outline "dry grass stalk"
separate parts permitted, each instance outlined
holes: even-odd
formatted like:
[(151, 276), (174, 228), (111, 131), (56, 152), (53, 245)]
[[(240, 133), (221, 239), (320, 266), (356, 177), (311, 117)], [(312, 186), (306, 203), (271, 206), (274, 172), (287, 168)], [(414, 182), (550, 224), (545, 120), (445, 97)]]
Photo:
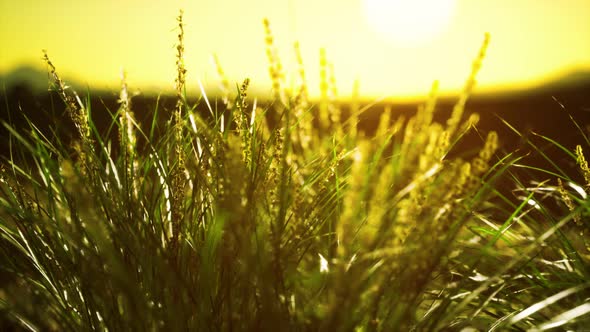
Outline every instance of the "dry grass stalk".
[(60, 97), (65, 104), (66, 110), (78, 132), (78, 140), (72, 143), (72, 149), (76, 152), (78, 159), (78, 163), (82, 172), (85, 172), (87, 168), (87, 153), (93, 153), (94, 149), (94, 145), (90, 136), (91, 132), (88, 122), (88, 113), (85, 107), (76, 92), (68, 93), (69, 88), (59, 76), (54, 65), (49, 58), (47, 52), (43, 49), (43, 59), (48, 66), (50, 74), (56, 86), (57, 91)]
[(283, 90), (284, 82), (284, 77), (283, 68), (280, 59), (278, 55), (278, 51), (274, 43), (274, 39), (270, 25), (269, 19), (264, 19), (263, 22), (266, 36), (265, 40), (266, 46), (266, 52), (269, 65), (269, 73), (271, 78), (273, 94), (275, 100), (281, 102), (284, 106), (286, 103), (285, 94)]
[(174, 168), (172, 172), (171, 222), (172, 233), (171, 244), (172, 255), (176, 255), (180, 238), (180, 233), (184, 219), (184, 205), (187, 180), (185, 173), (186, 169), (185, 164), (185, 155), (183, 141), (183, 133), (184, 127), (183, 110), (186, 102), (185, 98), (186, 70), (184, 62), (184, 34), (183, 11), (181, 10), (177, 18), (178, 38), (178, 43), (176, 47), (176, 67), (177, 75), (175, 81), (175, 87), (177, 99), (174, 115), (174, 122), (175, 126), (174, 133), (174, 159), (172, 163)]
[(585, 158), (583, 152), (581, 145), (577, 145), (575, 151), (577, 159), (577, 163), (581, 171), (585, 181), (585, 185), (586, 187), (590, 187), (590, 168), (588, 165), (588, 163)]
[(455, 133), (457, 126), (458, 126), (463, 115), (466, 103), (474, 88), (476, 83), (476, 77), (482, 65), (490, 40), (490, 34), (486, 32), (483, 43), (476, 58), (473, 63), (471, 72), (465, 84), (462, 92), (457, 103), (455, 105), (451, 115), (447, 122), (448, 130), (451, 137), (455, 138)]

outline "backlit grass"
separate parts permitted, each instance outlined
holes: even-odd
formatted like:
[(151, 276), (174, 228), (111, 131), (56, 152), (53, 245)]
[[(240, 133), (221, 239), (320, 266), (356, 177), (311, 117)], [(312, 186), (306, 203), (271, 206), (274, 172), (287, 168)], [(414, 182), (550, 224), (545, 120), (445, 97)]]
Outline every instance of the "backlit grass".
[[(2, 162), (0, 205), (0, 266), (4, 281), (0, 288), (1, 326), (35, 331), (48, 330), (282, 331), (535, 330), (557, 326), (575, 329), (589, 323), (588, 245), (586, 237), (589, 206), (586, 197), (589, 172), (582, 147), (573, 152), (562, 149), (565, 156), (577, 160), (587, 183), (580, 183), (560, 170), (543, 170), (537, 183), (522, 183), (516, 170), (529, 169), (516, 153), (498, 150), (501, 139), (495, 132), (481, 133), (480, 150), (452, 158), (447, 154), (468, 131), (476, 131), (477, 115), (463, 113), (488, 45), (488, 35), (474, 61), (472, 73), (447, 122), (433, 122), (438, 83), (415, 116), (405, 119), (385, 110), (374, 134), (368, 136), (358, 125), (359, 105), (347, 110), (337, 102), (334, 72), (324, 51), (321, 56), (322, 99), (314, 103), (307, 98), (306, 73), (299, 55), (299, 86), (287, 90), (269, 22), (265, 21), (269, 70), (273, 85), (272, 102), (259, 107), (256, 98), (248, 95), (249, 79), (233, 86), (224, 78), (222, 103), (213, 103), (202, 90), (197, 105), (188, 103), (184, 61), (182, 13), (178, 18), (176, 105), (167, 111), (155, 104), (153, 123), (148, 128), (135, 121), (133, 103), (123, 74), (119, 110), (113, 111), (111, 131), (118, 133), (113, 140), (96, 128), (88, 99), (67, 88), (49, 57), (45, 56), (57, 92), (77, 131), (71, 144), (36, 129), (32, 120), (28, 131), (18, 131), (4, 123), (11, 133), (11, 152)], [(495, 189), (494, 181), (501, 177), (512, 178), (517, 195), (512, 196)], [(162, 116), (167, 120), (163, 131), (154, 130)]]

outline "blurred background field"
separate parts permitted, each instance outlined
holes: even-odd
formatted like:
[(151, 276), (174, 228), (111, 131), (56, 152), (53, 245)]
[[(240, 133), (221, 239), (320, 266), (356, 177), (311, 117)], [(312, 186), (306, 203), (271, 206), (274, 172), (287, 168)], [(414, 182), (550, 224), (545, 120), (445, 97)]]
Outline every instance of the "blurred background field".
[[(590, 72), (578, 71), (563, 76), (552, 81), (534, 84), (526, 88), (505, 89), (493, 92), (479, 92), (477, 87), (465, 107), (469, 113), (477, 113), (481, 116), (477, 128), (484, 133), (494, 129), (500, 134), (502, 147), (507, 150), (520, 149), (523, 154), (531, 152), (527, 160), (541, 166), (547, 163), (524, 142), (529, 139), (535, 140), (535, 133), (556, 139), (571, 151), (580, 143), (581, 136), (573, 120), (584, 129), (590, 125), (590, 103), (587, 96), (590, 91)], [(24, 117), (28, 117), (47, 133), (52, 127), (65, 138), (71, 137), (74, 129), (57, 95), (48, 92), (49, 78), (46, 72), (27, 67), (20, 67), (0, 78), (5, 85), (0, 94), (3, 102), (0, 108), (0, 118), (11, 121), (16, 127), (28, 127)], [(387, 107), (391, 109), (394, 117), (413, 115), (429, 96), (425, 95), (409, 100), (393, 101), (359, 96), (355, 103), (342, 97), (335, 100), (346, 116), (354, 106), (364, 109), (359, 118), (359, 128), (370, 136), (376, 129), (379, 118)], [(94, 89), (76, 81), (65, 78), (66, 82), (82, 95), (88, 93), (91, 98), (93, 116), (99, 129), (105, 132), (110, 124), (112, 112), (118, 108), (118, 91)], [(138, 92), (132, 97), (135, 116), (147, 127), (154, 113), (154, 106), (158, 100), (162, 109), (172, 109), (175, 102), (174, 95), (165, 93)], [(457, 99), (455, 95), (439, 97), (435, 119), (447, 119)], [(576, 167), (575, 163), (565, 160), (556, 147), (544, 142), (546, 152), (570, 170)], [(482, 142), (473, 131), (472, 137), (464, 139), (455, 151), (473, 148)], [(8, 150), (8, 130), (0, 127), (0, 151), (5, 154)], [(253, 92), (253, 97), (258, 98), (258, 105), (262, 107), (270, 103), (269, 94)], [(221, 95), (210, 94), (205, 88), (207, 94), (219, 110), (223, 108)], [(202, 96), (201, 90), (189, 91), (189, 97), (194, 103)], [(208, 113), (206, 103), (198, 102), (197, 108), (201, 114)], [(515, 134), (503, 121), (517, 128), (523, 135)]]
[[(590, 114), (588, 102), (583, 100), (590, 86), (590, 2), (583, 0), (571, 0), (566, 3), (527, 0), (519, 1), (389, 1), (371, 0), (325, 1), (190, 1), (177, 0), (166, 4), (158, 3), (104, 1), (88, 3), (73, 3), (63, 0), (48, 2), (30, 0), (23, 2), (3, 1), (0, 5), (0, 93), (6, 97), (0, 109), (2, 118), (7, 119), (7, 109), (16, 110), (21, 102), (24, 113), (33, 118), (63, 117), (49, 106), (47, 69), (41, 60), (41, 49), (48, 49), (67, 83), (82, 93), (89, 91), (94, 98), (97, 121), (108, 117), (101, 109), (115, 109), (121, 70), (125, 70), (139, 119), (148, 117), (150, 110), (141, 106), (161, 95), (163, 101), (173, 93), (174, 49), (175, 31), (170, 19), (178, 8), (184, 8), (186, 20), (185, 62), (188, 69), (186, 87), (192, 99), (201, 96), (201, 85), (214, 101), (223, 95), (222, 79), (233, 90), (246, 77), (251, 79), (250, 93), (263, 103), (272, 93), (265, 51), (263, 17), (271, 20), (286, 87), (297, 87), (299, 64), (292, 44), (298, 40), (309, 95), (312, 100), (320, 100), (321, 70), (320, 49), (325, 49), (327, 75), (335, 79), (328, 97), (349, 108), (352, 98), (362, 105), (375, 105), (364, 111), (362, 126), (370, 131), (378, 125), (376, 120), (386, 105), (390, 105), (395, 116), (416, 112), (417, 106), (426, 100), (431, 83), (439, 79), (439, 112), (443, 118), (456, 99), (470, 70), (471, 59), (485, 32), (491, 33), (492, 42), (467, 109), (481, 114), (480, 127), (503, 132), (506, 128), (498, 122), (497, 115), (525, 131), (534, 131), (558, 138), (569, 147), (574, 143), (570, 114), (584, 127)], [(509, 131), (500, 135), (508, 146), (515, 147), (516, 138)], [(224, 77), (220, 77), (216, 62), (222, 67)]]

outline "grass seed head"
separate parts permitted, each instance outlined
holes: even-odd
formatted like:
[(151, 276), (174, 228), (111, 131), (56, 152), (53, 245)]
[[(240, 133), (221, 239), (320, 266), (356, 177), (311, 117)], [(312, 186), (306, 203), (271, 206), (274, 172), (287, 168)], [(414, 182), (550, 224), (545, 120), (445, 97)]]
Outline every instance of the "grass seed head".
[(586, 160), (583, 153), (583, 149), (582, 149), (581, 145), (577, 145), (575, 151), (577, 159), (577, 163), (581, 171), (584, 178), (586, 187), (590, 187), (590, 169)]
[(453, 138), (456, 130), (456, 129), (460, 122), (463, 115), (466, 103), (474, 88), (476, 83), (476, 77), (481, 67), (486, 54), (490, 39), (490, 34), (486, 33), (484, 36), (484, 40), (477, 56), (473, 62), (471, 72), (464, 86), (458, 101), (454, 107), (451, 115), (447, 122), (448, 130)]
[(284, 103), (284, 91), (282, 91), (284, 76), (282, 65), (279, 58), (277, 49), (274, 43), (274, 39), (270, 25), (269, 20), (265, 18), (263, 21), (265, 32), (265, 40), (267, 57), (269, 64), (269, 72), (272, 84), (273, 95), (275, 99)]
[(119, 99), (120, 109), (119, 121), (120, 129), (119, 137), (122, 147), (131, 158), (132, 158), (135, 153), (137, 139), (136, 139), (134, 123), (134, 116), (131, 110), (131, 99), (129, 95), (126, 75), (125, 71), (122, 71), (121, 76), (121, 90)]
[[(558, 184), (557, 189), (561, 199), (566, 206), (571, 213), (575, 210), (575, 206), (569, 194), (565, 189), (562, 182), (561, 178), (558, 178)], [(583, 225), (582, 224), (581, 217), (578, 213), (576, 213), (573, 218), (575, 223), (579, 226)]]
[(78, 140), (72, 141), (72, 148), (77, 155), (79, 165), (81, 170), (85, 172), (88, 165), (87, 161), (88, 157), (88, 154), (92, 154), (94, 150), (94, 143), (91, 137), (91, 131), (89, 123), (90, 120), (86, 108), (75, 91), (68, 93), (69, 87), (65, 85), (65, 84), (58, 74), (54, 65), (49, 58), (46, 50), (43, 50), (43, 59), (48, 66), (50, 71), (50, 74), (54, 82), (61, 99), (65, 104), (66, 110), (76, 129), (78, 134)]

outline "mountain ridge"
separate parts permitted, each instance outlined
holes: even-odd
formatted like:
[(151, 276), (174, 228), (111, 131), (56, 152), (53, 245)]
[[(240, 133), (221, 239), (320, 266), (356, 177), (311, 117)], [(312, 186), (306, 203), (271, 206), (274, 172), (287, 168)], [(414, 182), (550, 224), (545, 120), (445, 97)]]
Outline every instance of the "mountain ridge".
[[(489, 91), (475, 92), (473, 97), (484, 98), (494, 98), (500, 96), (539, 94), (547, 93), (552, 91), (576, 89), (582, 87), (590, 87), (590, 69), (579, 69), (577, 70), (572, 70), (560, 75), (552, 75), (552, 78), (526, 87), (512, 88), (501, 88), (496, 91), (490, 92)], [(17, 67), (8, 72), (0, 73), (0, 85), (9, 90), (15, 87), (27, 88), (31, 90), (35, 93), (40, 93), (47, 90), (49, 86), (50, 77), (48, 72), (32, 65), (26, 64)], [(63, 77), (64, 81), (70, 86), (77, 88), (88, 86), (74, 79)], [(100, 88), (89, 86), (91, 90), (99, 92), (107, 92), (105, 88)], [(440, 97), (444, 98), (454, 98), (450, 95)]]

